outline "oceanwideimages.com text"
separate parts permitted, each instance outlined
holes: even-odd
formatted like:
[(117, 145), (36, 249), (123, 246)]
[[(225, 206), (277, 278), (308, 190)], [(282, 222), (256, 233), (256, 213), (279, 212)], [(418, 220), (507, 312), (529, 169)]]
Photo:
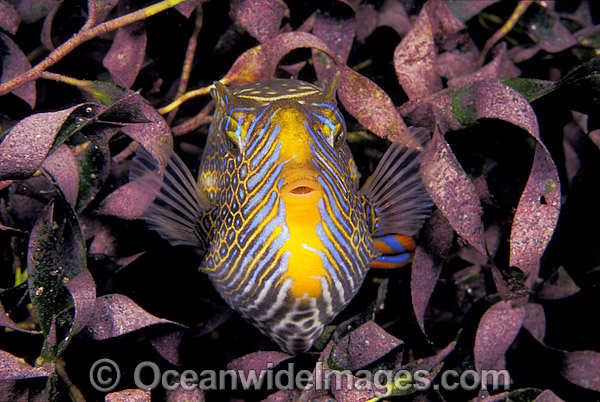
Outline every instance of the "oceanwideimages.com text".
[[(273, 370), (274, 366), (270, 362), (264, 370), (204, 370), (200, 371), (188, 370), (181, 371), (170, 369), (162, 371), (156, 363), (146, 360), (137, 365), (133, 373), (133, 383), (141, 390), (153, 390), (159, 388), (169, 391), (180, 387), (187, 391), (198, 387), (204, 391), (225, 390), (287, 390), (296, 389), (305, 390), (310, 389), (330, 391), (335, 390), (371, 390), (380, 395), (387, 395), (392, 389), (400, 391), (412, 389), (418, 391), (432, 388), (453, 391), (458, 389), (467, 391), (482, 388), (496, 390), (508, 390), (510, 385), (510, 374), (505, 370), (467, 370), (460, 372), (453, 370), (442, 371), (435, 376), (435, 382), (431, 381), (432, 375), (428, 370), (378, 370), (374, 372), (367, 370), (359, 370), (355, 372), (326, 369), (320, 361), (313, 370), (295, 370), (293, 362)], [(110, 392), (116, 389), (123, 378), (118, 364), (109, 359), (100, 359), (91, 366), (89, 373), (90, 384), (98, 391)]]

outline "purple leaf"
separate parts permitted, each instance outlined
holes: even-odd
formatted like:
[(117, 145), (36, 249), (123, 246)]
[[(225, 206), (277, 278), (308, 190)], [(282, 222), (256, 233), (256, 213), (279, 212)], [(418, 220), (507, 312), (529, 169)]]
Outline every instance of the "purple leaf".
[(453, 13), (457, 18), (463, 22), (467, 21), (474, 16), (480, 13), (482, 10), (495, 3), (499, 0), (483, 0), (473, 1), (451, 0), (445, 0), (446, 5)]
[(503, 364), (504, 355), (510, 346), (520, 330), (526, 314), (525, 308), (521, 306), (514, 306), (511, 301), (500, 301), (492, 306), (485, 312), (480, 321), (477, 329), (474, 350), (474, 358), (476, 370), (481, 373), (482, 370), (500, 370), (504, 369)]
[[(402, 369), (409, 370), (413, 372), (419, 370), (433, 371), (435, 367), (441, 365), (444, 361), (447, 356), (453, 351), (456, 346), (456, 342), (454, 341), (449, 344), (442, 350), (438, 353), (436, 355), (425, 358), (414, 360), (403, 366), (402, 365)], [(429, 378), (429, 380), (432, 381), (434, 377)]]
[(82, 269), (80, 273), (71, 280), (67, 281), (65, 286), (70, 293), (74, 303), (75, 309), (75, 314), (70, 331), (70, 336), (71, 338), (82, 330), (92, 318), (95, 310), (96, 290), (95, 284), (92, 276), (87, 269)]
[(483, 235), (484, 230), (481, 218), (483, 211), (475, 187), (464, 171), (447, 143), (436, 128), (429, 150), (422, 161), (422, 173), (423, 181), (432, 199), (458, 234), (482, 254), (486, 255)]
[(138, 389), (128, 389), (110, 393), (106, 395), (104, 401), (107, 402), (151, 402), (151, 395), (150, 391), (145, 391)]
[(12, 35), (16, 35), (21, 19), (16, 9), (10, 2), (2, 0), (0, 3), (0, 28), (8, 32)]
[(377, 12), (371, 4), (361, 4), (355, 16), (355, 31), (357, 39), (362, 42), (371, 35), (372, 32), (377, 28), (379, 20)]
[[(469, 401), (470, 402), (505, 402), (525, 400), (530, 401), (533, 393), (539, 393), (539, 389), (524, 388), (508, 392), (504, 392), (492, 395), (487, 394), (487, 392), (481, 391), (479, 396)], [(558, 397), (550, 390), (545, 390), (538, 395), (532, 402), (565, 402)]]
[(258, 351), (230, 361), (227, 365), (227, 369), (239, 372), (243, 372), (245, 376), (244, 378), (254, 378), (253, 375), (256, 375), (255, 379), (258, 380), (266, 371), (275, 367), (280, 364), (280, 363), (294, 357), (286, 353), (275, 351)]
[(435, 59), (437, 55), (435, 38), (455, 33), (465, 28), (463, 24), (456, 18), (443, 2), (429, 0), (423, 7), (413, 27), (403, 39), (394, 51), (394, 67), (400, 83), (410, 100), (417, 99), (441, 90), (442, 86), (441, 80), (435, 70)]
[(139, 219), (152, 203), (156, 195), (156, 191), (154, 188), (156, 181), (143, 176), (118, 188), (106, 197), (94, 212), (99, 215), (105, 215), (118, 217), (122, 219), (131, 220)]
[(96, 25), (101, 22), (103, 22), (112, 10), (119, 2), (119, 0), (87, 0), (88, 12), (88, 20), (92, 25)]
[(190, 0), (183, 2), (176, 5), (175, 8), (177, 11), (187, 18), (191, 16), (192, 12), (202, 5), (206, 0)]
[(470, 74), (457, 75), (448, 81), (448, 87), (462, 87), (472, 82), (479, 80), (496, 80), (500, 78), (518, 77), (520, 75), (520, 71), (509, 58), (506, 48), (506, 44), (503, 42), (493, 48), (492, 52), (493, 58), (489, 63)]
[(332, 381), (332, 392), (335, 398), (336, 402), (366, 402), (374, 400), (378, 400), (381, 395), (385, 392), (385, 388), (376, 386), (373, 382), (367, 379), (363, 379), (350, 375), (343, 374), (339, 377), (340, 381), (336, 375), (332, 375), (329, 377)]
[(525, 307), (526, 311), (526, 315), (524, 320), (523, 325), (538, 342), (544, 345), (544, 340), (546, 329), (546, 318), (544, 309), (542, 305), (535, 303), (528, 303)]
[(64, 1), (58, 1), (48, 5), (52, 7), (50, 8), (45, 16), (40, 37), (40, 41), (49, 51), (53, 51), (55, 48), (52, 38), (52, 31), (54, 19), (64, 3)]
[[(7, 82), (32, 68), (25, 55), (15, 43), (6, 35), (0, 32), (0, 41), (3, 42), (7, 52), (3, 54), (0, 79), (0, 83)], [(23, 100), (32, 108), (35, 106), (36, 100), (36, 90), (35, 81), (32, 81), (13, 90), (12, 93)]]
[(168, 320), (159, 318), (147, 312), (140, 307), (128, 297), (120, 294), (111, 294), (100, 297), (96, 299), (94, 315), (87, 326), (87, 330), (93, 339), (98, 340), (103, 340), (119, 336), (150, 326), (158, 324), (173, 324), (183, 327), (182, 325)]
[(378, 17), (379, 21), (378, 26), (388, 26), (394, 29), (402, 38), (408, 32), (412, 26), (404, 7), (401, 1), (397, 0), (385, 0), (380, 9)]
[(205, 395), (202, 389), (194, 387), (193, 389), (187, 390), (182, 387), (177, 387), (173, 390), (168, 390), (166, 397), (166, 402), (205, 402)]
[(561, 266), (557, 270), (554, 276), (542, 284), (541, 288), (537, 291), (537, 295), (542, 299), (553, 300), (565, 298), (573, 295), (577, 293), (581, 290), (573, 280), (565, 269)]
[(336, 344), (331, 357), (335, 363), (336, 367), (353, 371), (366, 366), (382, 357), (397, 347), (404, 344), (403, 342), (386, 332), (373, 321), (368, 321), (342, 338)]
[(44, 365), (41, 365), (37, 367), (33, 367), (28, 364), (22, 359), (15, 356), (7, 352), (0, 350), (0, 380), (23, 379), (27, 378), (46, 377), (50, 376), (52, 374), (48, 370), (48, 366)]
[[(356, 23), (354, 19), (341, 19), (326, 15), (322, 12), (317, 12), (314, 24), (312, 31), (315, 36), (322, 40), (331, 52), (341, 63), (346, 63), (354, 40)], [(322, 81), (330, 78), (334, 76), (336, 71), (335, 64), (329, 57), (315, 49), (312, 50), (314, 66), (318, 79)]]
[(416, 319), (424, 334), (425, 332), (424, 317), (426, 308), (439, 277), (443, 264), (447, 259), (454, 235), (454, 231), (440, 211), (436, 210), (425, 224), (421, 233), (421, 240), (416, 249), (415, 255), (413, 259), (411, 271), (411, 298)]
[[(141, 144), (158, 162), (161, 168), (165, 167), (171, 155), (173, 146), (173, 137), (169, 126), (161, 115), (157, 111), (156, 109), (144, 101), (142, 97), (137, 93), (132, 93), (128, 98), (130, 103), (141, 106), (141, 114), (147, 122), (143, 123), (133, 124), (123, 127), (122, 131), (131, 138)], [(124, 111), (126, 112), (128, 108), (126, 107)]]
[(289, 14), (288, 6), (281, 0), (263, 0), (259, 2), (252, 0), (233, 0), (230, 7), (230, 15), (251, 35), (256, 38), (259, 42), (263, 43), (277, 35), (284, 15)]
[(144, 60), (147, 40), (145, 25), (143, 21), (139, 21), (118, 29), (110, 49), (103, 60), (103, 65), (110, 73), (115, 83), (126, 88), (128, 88), (132, 86), (142, 66)]
[(565, 402), (550, 390), (545, 390), (532, 401), (534, 402)]
[(150, 339), (152, 346), (159, 352), (162, 357), (170, 363), (177, 366), (181, 366), (181, 357), (179, 352), (179, 348), (184, 335), (184, 330), (175, 330), (166, 334), (160, 334)]
[(600, 392), (600, 353), (594, 351), (587, 350), (583, 351), (565, 352), (563, 358), (561, 374), (569, 381), (581, 387), (599, 392)]
[(527, 23), (529, 37), (534, 41), (539, 48), (551, 53), (555, 53), (560, 52), (578, 44), (577, 40), (565, 26), (560, 23), (560, 17), (553, 9), (552, 3), (549, 3), (547, 7), (536, 7), (537, 12)]
[[(9, 316), (6, 312), (1, 302), (0, 303), (0, 327), (4, 327), (9, 328), (16, 331), (33, 334), (38, 334), (41, 332), (37, 331), (34, 331), (26, 330), (17, 325)], [(0, 372), (1, 374), (1, 369)]]
[(510, 265), (520, 267), (527, 276), (527, 284), (531, 287), (537, 278), (539, 267), (539, 260), (551, 238), (557, 222), (561, 204), (560, 197), (560, 184), (556, 168), (549, 152), (541, 141), (536, 116), (531, 106), (519, 92), (505, 85), (495, 82), (482, 81), (474, 83), (470, 90), (476, 111), (476, 119), (491, 118), (504, 120), (527, 130), (537, 141), (532, 169), (524, 191), (518, 204), (512, 227), (510, 241)]
[[(63, 124), (72, 113), (79, 109), (83, 105), (78, 105), (61, 111), (35, 114), (24, 119), (11, 128), (0, 144), (0, 179), (9, 178), (25, 178), (32, 175), (39, 167), (54, 143), (55, 138), (59, 132)], [(37, 133), (32, 138), (31, 133)]]
[(41, 166), (52, 178), (56, 183), (69, 203), (74, 206), (77, 200), (79, 189), (79, 175), (77, 163), (75, 156), (70, 148), (66, 145), (62, 144), (54, 151), (46, 157)]
[(38, 20), (47, 15), (50, 10), (60, 1), (58, 0), (22, 0), (17, 2), (16, 3), (16, 7), (18, 12), (21, 17), (21, 22), (25, 24), (29, 24)]

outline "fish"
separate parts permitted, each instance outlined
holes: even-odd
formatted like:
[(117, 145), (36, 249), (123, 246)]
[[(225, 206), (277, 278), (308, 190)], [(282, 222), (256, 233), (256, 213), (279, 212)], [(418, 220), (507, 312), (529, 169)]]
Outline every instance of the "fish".
[(323, 87), (295, 79), (276, 79), (260, 81), (231, 89), (217, 81), (211, 93), (216, 105), (196, 180), (175, 152), (164, 167), (141, 147), (132, 163), (131, 178), (153, 177), (154, 199), (142, 218), (170, 244), (196, 247), (205, 253), (200, 267), (227, 304), (278, 344), (283, 351), (294, 354), (306, 352), (327, 326), (357, 294), (370, 268), (395, 268), (408, 264), (415, 249), (414, 236), (431, 213), (432, 203), (422, 182), (420, 168), (429, 134), (428, 129), (411, 127), (409, 133), (418, 145), (392, 142), (371, 176), (360, 187), (360, 175), (346, 140), (347, 130), (345, 120), (337, 105), (336, 92), (340, 77), (339, 73)]

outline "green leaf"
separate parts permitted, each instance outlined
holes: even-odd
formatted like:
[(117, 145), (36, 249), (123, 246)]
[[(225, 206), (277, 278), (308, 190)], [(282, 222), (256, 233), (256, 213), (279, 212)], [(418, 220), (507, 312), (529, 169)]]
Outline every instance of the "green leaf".
[(85, 86), (78, 86), (88, 101), (101, 104), (105, 106), (109, 106), (116, 102), (120, 99), (127, 93), (127, 89), (111, 83), (100, 81), (87, 81)]
[(69, 203), (53, 200), (44, 210), (32, 230), (28, 248), (27, 264), (29, 293), (37, 319), (45, 337), (45, 341), (41, 355), (42, 362), (55, 362), (66, 347), (72, 335), (71, 331), (72, 313), (73, 302), (65, 285), (86, 268), (86, 253), (85, 242), (79, 224), (72, 208)]
[(109, 174), (109, 157), (97, 146), (91, 142), (84, 145), (86, 147), (77, 155), (77, 160), (79, 172), (79, 188), (78, 199), (76, 205), (76, 211), (82, 211), (87, 205), (93, 199), (100, 189)]
[(543, 80), (524, 78), (506, 78), (499, 81), (505, 84), (520, 92), (527, 100), (528, 102), (532, 102), (552, 92), (556, 89), (555, 82)]

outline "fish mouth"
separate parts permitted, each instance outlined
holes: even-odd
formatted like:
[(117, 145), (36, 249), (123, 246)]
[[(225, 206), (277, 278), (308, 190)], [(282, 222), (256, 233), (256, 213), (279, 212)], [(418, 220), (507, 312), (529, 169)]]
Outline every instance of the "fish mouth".
[(310, 197), (322, 192), (322, 186), (317, 180), (313, 179), (297, 179), (283, 185), (281, 191), (283, 195), (295, 197)]

